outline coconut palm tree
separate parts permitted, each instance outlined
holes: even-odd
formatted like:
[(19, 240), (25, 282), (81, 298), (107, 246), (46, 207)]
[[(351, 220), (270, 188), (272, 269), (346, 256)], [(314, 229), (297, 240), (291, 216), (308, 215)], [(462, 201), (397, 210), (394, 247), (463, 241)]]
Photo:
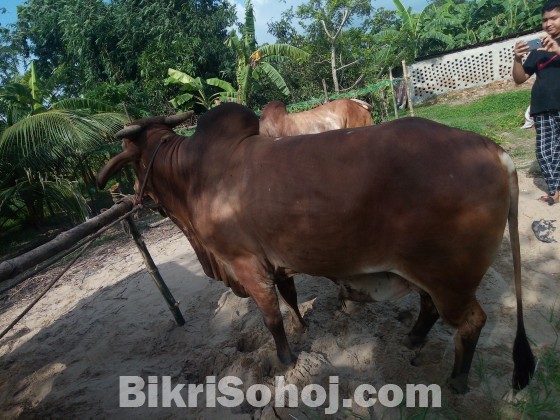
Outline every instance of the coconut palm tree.
[(113, 140), (111, 134), (123, 126), (126, 116), (111, 106), (94, 101), (80, 98), (65, 99), (53, 102), (39, 86), (33, 63), (30, 72), (24, 76), (20, 82), (9, 83), (0, 89), (0, 226), (9, 221), (27, 221), (31, 226), (40, 227), (45, 217), (45, 210), (53, 215), (62, 211), (74, 221), (83, 220), (87, 213), (87, 207), (80, 191), (94, 186), (94, 172), (89, 163), (94, 152)]
[(253, 7), (250, 0), (246, 0), (245, 7), (245, 20), (242, 30), (241, 39), (233, 29), (226, 42), (227, 46), (233, 49), (236, 56), (237, 64), (236, 74), (238, 94), (238, 101), (244, 104), (248, 104), (253, 87), (253, 83), (257, 81), (262, 77), (266, 77), (285, 95), (289, 95), (290, 91), (280, 73), (272, 64), (282, 62), (289, 59), (304, 60), (309, 59), (309, 54), (301, 49), (285, 44), (267, 44), (258, 48), (255, 36), (254, 16)]

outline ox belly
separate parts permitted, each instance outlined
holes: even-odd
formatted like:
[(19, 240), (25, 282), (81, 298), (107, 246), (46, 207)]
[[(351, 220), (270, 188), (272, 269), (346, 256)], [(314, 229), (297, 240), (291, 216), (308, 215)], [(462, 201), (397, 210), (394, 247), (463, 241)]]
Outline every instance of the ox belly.
[(349, 300), (361, 302), (380, 302), (399, 298), (404, 296), (410, 292), (412, 287), (411, 283), (399, 275), (389, 272), (379, 272), (354, 276), (345, 278), (332, 278), (332, 280), (340, 286), (340, 292), (339, 297), (343, 300)]

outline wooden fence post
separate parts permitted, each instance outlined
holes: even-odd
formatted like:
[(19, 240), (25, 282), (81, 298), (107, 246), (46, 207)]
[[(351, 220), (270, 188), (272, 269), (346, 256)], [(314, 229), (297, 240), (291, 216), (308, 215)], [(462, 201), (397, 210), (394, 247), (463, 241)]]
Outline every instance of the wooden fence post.
[(394, 109), (395, 119), (397, 119), (399, 118), (398, 114), (398, 110), (393, 81), (392, 68), (389, 68), (390, 85), (393, 101), (393, 105)]
[(328, 95), (327, 88), (326, 84), (325, 79), (322, 79), (322, 83), (325, 97), (325, 103), (328, 103), (330, 100)]
[(410, 82), (407, 68), (405, 60), (402, 60), (403, 74), (403, 75), (405, 82), (408, 101), (409, 108), (411, 116), (414, 116), (414, 111), (412, 101), (412, 93), (410, 89)]

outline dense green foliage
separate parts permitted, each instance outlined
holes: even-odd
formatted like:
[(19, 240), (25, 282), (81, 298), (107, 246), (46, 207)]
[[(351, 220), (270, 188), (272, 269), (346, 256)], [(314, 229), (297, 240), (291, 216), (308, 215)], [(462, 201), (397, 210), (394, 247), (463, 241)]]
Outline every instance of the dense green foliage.
[(95, 185), (94, 173), (99, 162), (98, 155), (111, 140), (111, 134), (121, 127), (126, 118), (124, 114), (116, 110), (114, 106), (86, 99), (77, 98), (65, 99), (47, 104), (46, 98), (53, 98), (49, 91), (42, 87), (35, 73), (35, 67), (32, 63), (30, 72), (20, 82), (13, 82), (0, 89), (0, 102), (4, 105), (5, 120), (0, 122), (0, 228), (18, 221), (37, 228), (44, 224), (47, 210), (51, 218), (60, 213), (74, 221), (82, 221), (89, 214), (84, 197)]
[[(368, 8), (368, 3), (357, 0), (310, 0), (295, 10), (291, 8), (285, 11), (277, 22), (269, 22), (269, 31), (283, 42), (298, 46), (311, 53), (310, 65), (296, 66), (291, 63), (285, 64), (287, 85), (293, 88), (295, 102), (319, 95), (325, 80), (328, 91), (335, 93), (337, 81), (340, 91), (375, 83), (381, 78), (386, 78), (389, 66), (399, 71), (403, 59), (412, 64), (416, 58), (497, 38), (526, 31), (540, 29), (542, 3), (528, 0), (432, 0), (420, 13), (413, 13), (404, 0), (393, 0), (396, 10)], [(329, 42), (323, 23), (330, 34), (341, 22), (345, 9), (350, 13), (348, 20), (340, 28), (340, 33), (334, 42)], [(336, 69), (340, 68), (336, 75), (338, 82), (333, 75), (333, 50)], [(298, 31), (298, 27), (303, 28), (304, 32)]]
[[(144, 108), (150, 115), (169, 111), (169, 100), (177, 96), (179, 87), (163, 83), (170, 67), (202, 79), (218, 78), (232, 84), (241, 95), (241, 101), (258, 108), (271, 99), (279, 97), (291, 103), (321, 95), (324, 84), (327, 91), (335, 93), (375, 83), (387, 76), (388, 67), (393, 67), (397, 72), (403, 59), (410, 63), (419, 57), (519, 32), (537, 29), (540, 24), (540, 2), (524, 0), (432, 0), (420, 13), (413, 13), (404, 0), (394, 0), (395, 10), (377, 9), (371, 0), (309, 0), (297, 7), (285, 10), (277, 21), (268, 22), (270, 33), (277, 37), (276, 47), (258, 44), (254, 31), (254, 16), (250, 0), (245, 3), (245, 18), (237, 32), (230, 30), (236, 23), (235, 7), (227, 0), (33, 0), (19, 7), (17, 24), (11, 28), (0, 28), (0, 84), (11, 80), (17, 73), (16, 60), (35, 59), (39, 76), (55, 85), (53, 91), (68, 96), (83, 95), (93, 99), (110, 100)], [(298, 60), (309, 55), (304, 64)]]
[(99, 0), (34, 0), (19, 8), (17, 28), (22, 52), (35, 56), (39, 74), (43, 77), (55, 75), (60, 87), (68, 95), (79, 95), (95, 89), (100, 82), (111, 85), (129, 82), (134, 82), (134, 89), (130, 91), (127, 100), (133, 103), (140, 103), (152, 113), (164, 112), (170, 91), (163, 83), (168, 68), (180, 68), (187, 73), (200, 75), (204, 77), (218, 76), (219, 71), (233, 76), (233, 56), (224, 43), (227, 36), (227, 28), (236, 21), (232, 5), (225, 0), (170, 1), (166, 0), (114, 0), (110, 2)]
[[(0, 23), (0, 85), (3, 85), (5, 81), (10, 80), (18, 74), (17, 68), (18, 56), (18, 51), (13, 42), (13, 34), (9, 29), (4, 27)], [(0, 15), (5, 13), (5, 9), (0, 6)]]
[(300, 61), (308, 59), (308, 53), (294, 46), (285, 44), (277, 44), (265, 45), (258, 48), (255, 33), (253, 8), (250, 0), (246, 0), (245, 7), (245, 20), (239, 37), (235, 31), (231, 31), (227, 40), (226, 45), (234, 51), (236, 58), (236, 75), (238, 102), (249, 105), (250, 97), (254, 86), (259, 84), (263, 79), (267, 79), (283, 96), (289, 95), (290, 91), (282, 76), (273, 64), (285, 61), (289, 58)]
[(169, 76), (165, 81), (166, 84), (177, 84), (181, 85), (181, 94), (170, 100), (170, 104), (177, 109), (184, 110), (192, 109), (196, 105), (200, 106), (202, 109), (207, 110), (214, 106), (215, 102), (224, 101), (234, 99), (236, 92), (234, 88), (229, 82), (216, 78), (212, 78), (203, 80), (199, 77), (193, 77), (187, 74), (171, 68), (168, 71)]

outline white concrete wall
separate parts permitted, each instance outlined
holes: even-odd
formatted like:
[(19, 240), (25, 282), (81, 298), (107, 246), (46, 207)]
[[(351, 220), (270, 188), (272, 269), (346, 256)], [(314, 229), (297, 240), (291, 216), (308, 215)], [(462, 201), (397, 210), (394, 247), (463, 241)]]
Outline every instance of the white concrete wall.
[(521, 39), (528, 40), (540, 36), (542, 32), (505, 40), (492, 44), (448, 54), (418, 62), (407, 67), (410, 79), (413, 103), (417, 103), (434, 96), (445, 93), (488, 84), (496, 81), (500, 81), (511, 78), (511, 73), (513, 62), (513, 49), (516, 42)]

